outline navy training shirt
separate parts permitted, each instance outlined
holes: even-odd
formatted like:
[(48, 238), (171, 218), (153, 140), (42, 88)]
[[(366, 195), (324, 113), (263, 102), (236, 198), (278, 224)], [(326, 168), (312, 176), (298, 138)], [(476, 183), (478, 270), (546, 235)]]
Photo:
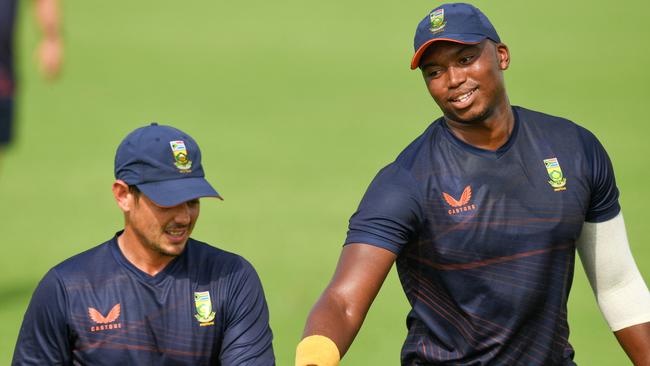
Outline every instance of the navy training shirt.
[(573, 276), (576, 242), (584, 222), (602, 222), (615, 217), (620, 210), (612, 165), (603, 147), (589, 131), (567, 120), (514, 106), (515, 124), (508, 142), (496, 151), (483, 150), (465, 143), (452, 134), (443, 118), (434, 122), (390, 164), (379, 172), (369, 187), (350, 223), (346, 243), (364, 243), (387, 249), (397, 254), (397, 269), (404, 291), (412, 308), (407, 317), (408, 334), (402, 349), (402, 365), (481, 365), (485, 364), (534, 365), (573, 365), (574, 352), (568, 341), (567, 302)]
[(210, 365), (233, 366), (270, 366), (275, 364), (268, 310), (261, 284), (253, 267), (241, 257), (189, 238), (186, 249), (154, 277), (139, 270), (126, 259), (117, 245), (116, 236), (111, 240), (65, 261), (48, 272), (36, 289), (26, 313), (17, 342), (12, 365)]
[(13, 45), (14, 31), (16, 12), (16, 0), (0, 0), (0, 98), (9, 98), (13, 96), (14, 90), (13, 50)]

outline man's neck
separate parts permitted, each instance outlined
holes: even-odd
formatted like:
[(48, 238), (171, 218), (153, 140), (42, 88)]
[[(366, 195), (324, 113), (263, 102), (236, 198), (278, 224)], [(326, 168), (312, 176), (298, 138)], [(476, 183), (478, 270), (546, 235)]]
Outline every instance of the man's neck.
[(475, 147), (487, 150), (494, 151), (505, 145), (512, 133), (515, 121), (511, 106), (507, 104), (493, 111), (488, 118), (482, 121), (478, 121), (474, 123), (462, 123), (446, 118), (447, 124), (454, 135), (462, 141)]
[(117, 239), (117, 241), (119, 248), (128, 261), (137, 268), (150, 276), (154, 276), (163, 270), (174, 258), (173, 256), (166, 256), (159, 253), (148, 247), (143, 243), (141, 241), (135, 233), (127, 227), (121, 235)]

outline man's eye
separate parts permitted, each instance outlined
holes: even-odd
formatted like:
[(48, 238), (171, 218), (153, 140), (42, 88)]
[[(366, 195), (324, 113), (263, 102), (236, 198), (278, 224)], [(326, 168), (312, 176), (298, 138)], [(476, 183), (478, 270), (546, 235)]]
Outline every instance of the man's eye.
[(465, 56), (460, 59), (460, 64), (465, 65), (471, 63), (474, 58), (474, 56)]
[(427, 73), (428, 77), (435, 78), (441, 75), (441, 70), (432, 70)]

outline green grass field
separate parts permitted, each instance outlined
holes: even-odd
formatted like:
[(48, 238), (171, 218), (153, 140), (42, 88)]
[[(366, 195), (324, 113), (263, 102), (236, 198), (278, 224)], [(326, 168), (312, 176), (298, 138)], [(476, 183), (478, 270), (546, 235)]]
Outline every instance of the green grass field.
[[(175, 125), (195, 136), (202, 147), (207, 177), (223, 195), (226, 201), (205, 200), (194, 237), (247, 257), (256, 267), (264, 284), (270, 308), (278, 365), (292, 365), (295, 344), (299, 341), (307, 313), (332, 275), (349, 219), (373, 175), (441, 114), (425, 90), (419, 73), (409, 70), (414, 26), (438, 2), (356, 1), (216, 1), (118, 0), (107, 2), (64, 0), (66, 55), (65, 73), (57, 85), (41, 81), (31, 58), (37, 35), (31, 2), (22, 2), (19, 31), (20, 78), (18, 139), (0, 162), (0, 225), (3, 253), (0, 257), (0, 364), (9, 364), (22, 317), (35, 285), (49, 268), (70, 256), (104, 241), (121, 228), (121, 215), (110, 194), (114, 151), (124, 134), (151, 121)], [(650, 227), (642, 220), (647, 219), (650, 144), (648, 106), (650, 75), (649, 28), (645, 25), (650, 6), (643, 0), (616, 3), (600, 1), (475, 1), (491, 19), (513, 55), (506, 77), (511, 103), (570, 118), (593, 131), (607, 148), (615, 167), (632, 248), (642, 273), (650, 281)], [(342, 365), (397, 365), (405, 330), (407, 304), (395, 273), (391, 273)], [(581, 268), (577, 265), (569, 312), (577, 363), (584, 365), (622, 365), (629, 364), (600, 314)]]

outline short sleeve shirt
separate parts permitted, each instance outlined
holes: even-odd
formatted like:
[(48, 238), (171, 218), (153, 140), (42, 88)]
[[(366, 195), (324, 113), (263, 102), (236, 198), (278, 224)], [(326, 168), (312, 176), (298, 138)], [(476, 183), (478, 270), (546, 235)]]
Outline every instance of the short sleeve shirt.
[(378, 173), (351, 219), (346, 243), (366, 243), (397, 253), (397, 269), (406, 295), (412, 307), (407, 319), (408, 334), (402, 350), (402, 365), (435, 364), (440, 365), (478, 364), (549, 365), (573, 365), (573, 350), (568, 341), (567, 301), (574, 270), (575, 243), (585, 222), (599, 222), (611, 219), (619, 213), (618, 192), (611, 163), (603, 147), (589, 131), (567, 120), (514, 106), (515, 124), (508, 142), (496, 151), (483, 150), (465, 143), (452, 134), (443, 118), (436, 121), (400, 154), (396, 160)]
[(275, 364), (268, 310), (261, 284), (253, 267), (241, 257), (190, 239), (184, 252), (155, 276), (150, 276), (132, 265), (124, 256), (114, 239), (65, 261), (48, 272), (35, 291), (23, 321), (15, 351), (12, 365), (175, 365), (270, 366)]

